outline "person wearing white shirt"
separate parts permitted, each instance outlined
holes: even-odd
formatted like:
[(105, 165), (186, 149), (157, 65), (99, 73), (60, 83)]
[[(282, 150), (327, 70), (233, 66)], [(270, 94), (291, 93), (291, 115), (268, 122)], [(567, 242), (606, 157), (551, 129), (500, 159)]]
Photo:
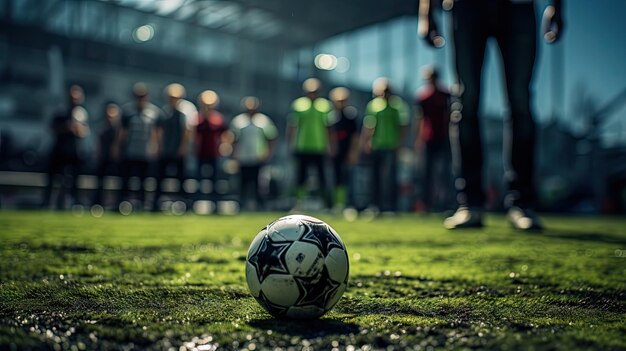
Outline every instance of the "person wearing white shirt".
[(241, 199), (241, 207), (247, 209), (254, 209), (258, 208), (261, 202), (261, 198), (259, 190), (259, 173), (261, 168), (269, 159), (273, 153), (275, 142), (278, 136), (278, 131), (271, 118), (264, 114), (259, 112), (260, 102), (258, 98), (249, 95), (242, 100), (242, 106), (246, 111), (234, 117), (230, 124), (229, 130), (234, 136), (234, 157), (238, 162), (240, 167), (241, 185), (240, 189)]

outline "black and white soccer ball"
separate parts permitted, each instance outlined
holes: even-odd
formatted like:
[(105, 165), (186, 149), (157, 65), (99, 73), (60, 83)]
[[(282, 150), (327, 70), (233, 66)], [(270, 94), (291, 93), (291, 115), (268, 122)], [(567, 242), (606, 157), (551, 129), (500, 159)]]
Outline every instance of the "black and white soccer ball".
[(253, 240), (249, 249), (246, 262), (246, 279), (251, 293), (262, 306), (272, 315), (279, 318), (284, 317), (298, 319), (308, 319), (320, 317), (332, 308), (338, 301), (346, 289), (348, 281), (349, 265), (346, 248), (336, 231), (323, 221), (313, 217), (301, 215), (293, 215), (280, 218), (266, 226)]

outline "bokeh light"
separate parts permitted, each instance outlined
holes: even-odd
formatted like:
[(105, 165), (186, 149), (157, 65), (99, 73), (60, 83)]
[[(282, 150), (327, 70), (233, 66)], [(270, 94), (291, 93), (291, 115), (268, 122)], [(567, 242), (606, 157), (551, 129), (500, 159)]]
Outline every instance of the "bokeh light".
[(146, 42), (150, 40), (154, 37), (155, 31), (153, 26), (149, 24), (147, 24), (136, 28), (133, 32), (133, 39), (138, 43)]
[(316, 67), (319, 69), (324, 70), (333, 70), (337, 67), (338, 61), (337, 57), (333, 55), (329, 54), (318, 54), (315, 58), (314, 62)]

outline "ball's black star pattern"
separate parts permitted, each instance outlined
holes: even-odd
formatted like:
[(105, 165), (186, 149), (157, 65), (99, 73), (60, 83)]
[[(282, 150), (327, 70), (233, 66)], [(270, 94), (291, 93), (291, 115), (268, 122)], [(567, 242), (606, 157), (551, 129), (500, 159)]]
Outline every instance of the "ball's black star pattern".
[(300, 297), (295, 305), (298, 306), (307, 306), (312, 305), (325, 310), (327, 301), (340, 285), (329, 278), (329, 276), (326, 266), (322, 270), (320, 278), (295, 278), (297, 284), (300, 290)]
[(268, 312), (275, 317), (284, 317), (288, 309), (288, 307), (286, 307), (274, 304), (268, 300), (266, 296), (261, 292), (259, 295), (256, 299), (261, 305), (265, 307)]
[(255, 268), (260, 282), (262, 282), (272, 273), (288, 274), (288, 270), (285, 263), (285, 254), (287, 250), (292, 243), (290, 242), (272, 242), (266, 235), (263, 239), (256, 252), (250, 257), (249, 261)]
[[(274, 274), (288, 275), (296, 282), (298, 293), (297, 300), (288, 306), (277, 305), (271, 302), (261, 290), (256, 299), (269, 313), (278, 318), (284, 318), (288, 315), (292, 318), (313, 318), (328, 311), (327, 304), (348, 281), (348, 277), (336, 277), (341, 281), (335, 281), (330, 278), (329, 269), (324, 261), (322, 270), (317, 272), (314, 277), (298, 277), (291, 275), (287, 266), (286, 254), (293, 243), (299, 241), (315, 245), (325, 260), (329, 256), (329, 252), (335, 248), (340, 249), (347, 258), (347, 254), (341, 240), (328, 224), (301, 216), (281, 218), (265, 228), (265, 234), (258, 245), (249, 256), (248, 261), (255, 269), (259, 282), (263, 283), (269, 275)], [(293, 225), (301, 226), (302, 233), (297, 240), (273, 241), (267, 233), (273, 225), (281, 220), (290, 221), (285, 224), (288, 231)], [(329, 266), (334, 270), (336, 265), (344, 263), (334, 262)], [(277, 302), (282, 301), (281, 295), (276, 295)], [(300, 262), (297, 255), (293, 264)]]
[(327, 224), (320, 224), (308, 222), (303, 222), (306, 227), (305, 232), (300, 239), (302, 241), (311, 243), (317, 245), (325, 257), (328, 254), (332, 248), (336, 248), (343, 249), (343, 246), (337, 237), (333, 233)]

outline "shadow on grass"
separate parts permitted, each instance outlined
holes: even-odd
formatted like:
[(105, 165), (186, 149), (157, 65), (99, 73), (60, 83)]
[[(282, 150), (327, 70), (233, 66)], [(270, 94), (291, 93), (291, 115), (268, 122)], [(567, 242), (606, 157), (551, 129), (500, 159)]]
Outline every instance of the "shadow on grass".
[(21, 243), (16, 243), (10, 246), (13, 249), (19, 249), (31, 251), (48, 251), (61, 252), (84, 253), (94, 253), (96, 252), (95, 248), (84, 245), (75, 244), (69, 243), (62, 243), (54, 244), (43, 242), (44, 243), (26, 242), (19, 242)]
[(598, 242), (602, 243), (615, 244), (626, 245), (626, 237), (606, 233), (596, 232), (582, 233), (584, 232), (574, 232), (567, 230), (552, 229), (548, 229), (542, 233), (538, 233), (535, 235), (540, 235), (547, 238), (553, 238), (571, 240), (581, 241), (586, 242)]
[(271, 330), (278, 333), (293, 336), (298, 336), (306, 338), (323, 337), (331, 335), (342, 335), (355, 334), (359, 332), (359, 325), (352, 323), (345, 323), (337, 320), (327, 319), (319, 319), (307, 321), (302, 321), (290, 322), (289, 320), (269, 318), (267, 319), (256, 319), (249, 322), (249, 326), (262, 330)]
[[(427, 317), (454, 315), (466, 316), (471, 315), (472, 309), (465, 305), (459, 306), (449, 306), (435, 313), (431, 310), (422, 308), (418, 305), (406, 305), (397, 303), (396, 299), (427, 299), (446, 298), (503, 299), (517, 300), (522, 296), (526, 298), (547, 298), (544, 304), (562, 307), (572, 307), (620, 313), (626, 313), (626, 292), (614, 287), (586, 284), (584, 287), (559, 284), (544, 276), (521, 277), (497, 283), (491, 282), (477, 282), (461, 279), (446, 279), (432, 280), (423, 276), (379, 277), (364, 275), (358, 275), (350, 278), (361, 286), (351, 286), (351, 294), (356, 298), (343, 300), (339, 307), (342, 312), (350, 314), (362, 314), (371, 311), (381, 314), (394, 314), (401, 313)], [(517, 290), (524, 286), (523, 290)], [(367, 295), (362, 294), (367, 291)]]

